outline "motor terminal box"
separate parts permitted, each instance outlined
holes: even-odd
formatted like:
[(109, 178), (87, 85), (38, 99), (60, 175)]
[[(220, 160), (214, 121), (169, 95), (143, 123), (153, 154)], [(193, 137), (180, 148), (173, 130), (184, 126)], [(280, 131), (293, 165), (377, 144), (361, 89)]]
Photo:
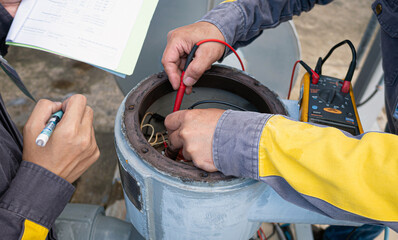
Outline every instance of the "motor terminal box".
[(314, 84), (311, 81), (310, 76), (307, 72), (303, 77), (300, 95), (300, 120), (304, 122), (309, 122), (334, 127), (348, 132), (354, 135), (358, 135), (364, 132), (363, 131), (359, 118), (352, 89), (350, 85), (350, 91), (346, 93), (341, 92), (343, 80), (327, 76), (321, 75), (318, 83)]

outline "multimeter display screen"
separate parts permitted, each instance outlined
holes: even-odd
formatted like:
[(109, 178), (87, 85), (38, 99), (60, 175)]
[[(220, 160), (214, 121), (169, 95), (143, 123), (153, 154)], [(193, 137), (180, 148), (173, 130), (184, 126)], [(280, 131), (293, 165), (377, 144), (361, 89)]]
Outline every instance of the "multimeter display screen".
[(352, 134), (353, 135), (358, 135), (361, 133), (359, 133), (357, 128), (353, 126), (345, 125), (342, 124), (329, 121), (324, 121), (321, 119), (310, 119), (310, 123), (311, 122), (318, 124), (324, 125), (337, 128), (341, 130), (345, 131)]

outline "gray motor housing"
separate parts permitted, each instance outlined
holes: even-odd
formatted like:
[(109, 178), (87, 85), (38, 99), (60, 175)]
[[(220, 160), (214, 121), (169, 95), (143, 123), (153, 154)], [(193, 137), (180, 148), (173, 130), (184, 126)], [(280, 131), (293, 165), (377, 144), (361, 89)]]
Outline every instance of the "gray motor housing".
[(55, 222), (55, 229), (58, 239), (63, 240), (112, 240), (116, 239), (121, 240), (140, 240), (144, 238), (136, 231), (133, 225), (125, 221), (112, 217), (105, 216), (105, 212), (103, 206), (84, 204), (68, 204)]

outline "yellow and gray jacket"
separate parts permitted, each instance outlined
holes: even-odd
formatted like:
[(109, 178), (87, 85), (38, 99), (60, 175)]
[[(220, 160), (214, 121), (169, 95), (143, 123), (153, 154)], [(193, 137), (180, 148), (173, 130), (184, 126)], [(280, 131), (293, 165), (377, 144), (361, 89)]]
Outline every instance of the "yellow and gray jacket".
[[(355, 137), (338, 129), (294, 121), (283, 116), (266, 114), (230, 111), (226, 111), (219, 120), (213, 140), (213, 158), (216, 166), (223, 174), (257, 179), (265, 182), (271, 186), (285, 199), (300, 206), (336, 219), (375, 224), (385, 224), (398, 232), (398, 154), (398, 136), (393, 134), (370, 132)], [(304, 11), (309, 11), (316, 3), (325, 4), (331, 1), (299, 0), (230, 0), (221, 4), (207, 14), (201, 21), (211, 22), (221, 30), (227, 42), (235, 47), (247, 45), (262, 33), (263, 29), (275, 27), (282, 21), (288, 20)], [(398, 121), (398, 1), (378, 0), (373, 3), (373, 9), (380, 4), (382, 11), (375, 11), (382, 28), (383, 67), (385, 74), (385, 92), (389, 132), (397, 133)]]
[(398, 186), (398, 157), (396, 153), (398, 146), (398, 136), (386, 133), (370, 132), (356, 137), (335, 128), (318, 126), (292, 120), (280, 115), (276, 115), (234, 111), (228, 110), (223, 114), (218, 123), (213, 140), (213, 157), (216, 168), (227, 175), (252, 178), (264, 181), (286, 200), (307, 209), (326, 215), (335, 219), (366, 223), (382, 223), (398, 231), (398, 194), (396, 190)]

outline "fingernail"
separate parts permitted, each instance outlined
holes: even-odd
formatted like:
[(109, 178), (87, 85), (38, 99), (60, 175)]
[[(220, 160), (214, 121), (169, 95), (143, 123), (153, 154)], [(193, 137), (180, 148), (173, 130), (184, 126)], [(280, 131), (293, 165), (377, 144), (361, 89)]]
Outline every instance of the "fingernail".
[(184, 84), (188, 86), (193, 86), (196, 82), (196, 80), (190, 77), (188, 77), (184, 80)]
[(58, 106), (61, 106), (63, 104), (60, 102), (56, 102), (54, 103)]

